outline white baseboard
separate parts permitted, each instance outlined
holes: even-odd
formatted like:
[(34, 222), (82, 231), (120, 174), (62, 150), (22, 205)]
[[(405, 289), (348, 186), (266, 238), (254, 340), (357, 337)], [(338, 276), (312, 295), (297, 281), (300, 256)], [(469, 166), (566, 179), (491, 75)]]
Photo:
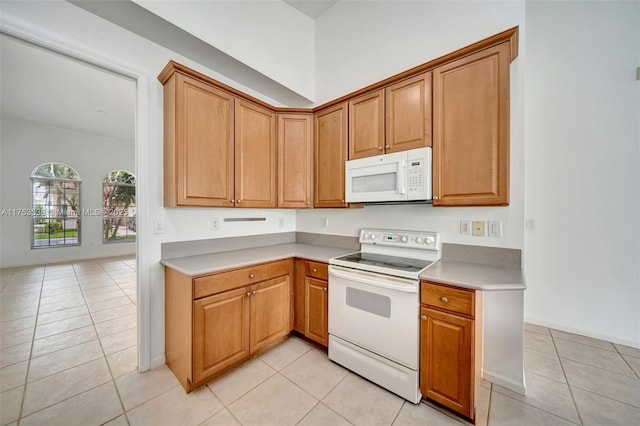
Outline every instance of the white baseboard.
[(150, 369), (152, 369), (160, 366), (165, 364), (166, 360), (164, 355), (164, 354), (151, 359), (150, 364)]
[(482, 376), (485, 379), (493, 383), (494, 384), (499, 385), (522, 395), (526, 395), (526, 385), (524, 382), (524, 376), (522, 383), (516, 381), (512, 379), (499, 374), (488, 371), (483, 369)]
[(640, 340), (635, 341), (635, 340), (622, 339), (608, 335), (592, 332), (587, 330), (570, 327), (542, 320), (525, 318), (524, 321), (532, 324), (555, 329), (561, 331), (585, 336), (601, 340), (607, 341), (632, 347), (640, 349)]

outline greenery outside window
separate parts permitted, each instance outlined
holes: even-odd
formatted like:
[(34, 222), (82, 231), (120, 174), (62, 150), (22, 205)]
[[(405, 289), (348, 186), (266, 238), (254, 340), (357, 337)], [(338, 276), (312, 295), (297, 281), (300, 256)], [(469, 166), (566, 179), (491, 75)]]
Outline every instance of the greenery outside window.
[(34, 169), (31, 175), (32, 199), (32, 248), (42, 248), (72, 246), (80, 245), (81, 220), (80, 215), (80, 188), (81, 180), (77, 171), (68, 165), (57, 163), (45, 163)]
[(124, 242), (135, 242), (136, 238), (137, 225), (136, 216), (136, 187), (135, 176), (129, 172), (124, 170), (116, 170), (109, 173), (103, 180), (103, 206), (104, 210), (103, 229), (103, 243)]

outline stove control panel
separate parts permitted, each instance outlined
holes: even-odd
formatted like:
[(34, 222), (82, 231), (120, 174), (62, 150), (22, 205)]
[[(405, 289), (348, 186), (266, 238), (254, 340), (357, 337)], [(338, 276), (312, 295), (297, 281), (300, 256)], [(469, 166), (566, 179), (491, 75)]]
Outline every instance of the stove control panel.
[(360, 232), (359, 242), (362, 244), (381, 245), (397, 247), (403, 247), (417, 249), (440, 250), (441, 246), (439, 234), (437, 232), (423, 231), (395, 230), (383, 229), (362, 229)]

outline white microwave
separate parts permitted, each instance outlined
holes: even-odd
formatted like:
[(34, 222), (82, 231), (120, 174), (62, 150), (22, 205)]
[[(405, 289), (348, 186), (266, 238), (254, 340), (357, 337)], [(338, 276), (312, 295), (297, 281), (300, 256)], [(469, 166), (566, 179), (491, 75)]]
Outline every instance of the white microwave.
[(353, 203), (391, 203), (414, 202), (429, 202), (432, 198), (432, 157), (431, 146), (412, 150), (346, 161), (345, 179), (346, 201)]

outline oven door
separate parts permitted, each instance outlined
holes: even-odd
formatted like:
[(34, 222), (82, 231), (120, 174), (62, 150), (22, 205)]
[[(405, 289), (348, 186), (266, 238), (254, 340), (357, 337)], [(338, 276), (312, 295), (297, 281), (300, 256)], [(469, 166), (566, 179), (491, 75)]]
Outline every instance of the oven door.
[(329, 334), (340, 338), (414, 370), (418, 370), (419, 316), (419, 281), (330, 265), (329, 270)]

